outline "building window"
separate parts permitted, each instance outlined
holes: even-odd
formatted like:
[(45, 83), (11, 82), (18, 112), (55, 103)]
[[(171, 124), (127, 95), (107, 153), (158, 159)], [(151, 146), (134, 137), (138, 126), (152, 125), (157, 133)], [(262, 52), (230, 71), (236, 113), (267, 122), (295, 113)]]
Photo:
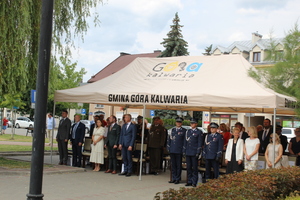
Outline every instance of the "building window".
[(104, 105), (98, 104), (96, 104), (95, 108), (104, 108)]
[(261, 62), (261, 52), (253, 52), (253, 62)]

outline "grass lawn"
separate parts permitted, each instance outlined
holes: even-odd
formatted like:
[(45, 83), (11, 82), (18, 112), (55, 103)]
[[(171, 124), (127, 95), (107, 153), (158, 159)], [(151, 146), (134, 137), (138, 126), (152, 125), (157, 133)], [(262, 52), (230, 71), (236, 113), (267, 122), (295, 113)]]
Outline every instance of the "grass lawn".
[[(8, 159), (1, 157), (0, 158), (1, 167), (8, 168), (21, 168), (25, 169), (30, 168), (31, 164), (30, 162), (20, 161)], [(47, 165), (49, 164), (45, 165), (43, 166), (45, 167), (53, 167), (53, 165)]]
[[(32, 146), (28, 146), (16, 145), (0, 145), (0, 152), (18, 151), (32, 151)], [(45, 146), (45, 150), (50, 151), (51, 149), (51, 147), (49, 146)], [(59, 149), (57, 147), (53, 147), (53, 150), (56, 151)]]
[[(32, 137), (30, 136), (24, 136), (18, 135), (14, 135), (14, 139), (12, 141), (11, 137), (11, 134), (3, 134), (5, 135), (0, 135), (0, 141), (8, 141), (23, 142), (32, 142)], [(48, 138), (45, 138), (45, 143), (48, 143)], [(54, 138), (53, 143), (57, 143), (57, 142)]]

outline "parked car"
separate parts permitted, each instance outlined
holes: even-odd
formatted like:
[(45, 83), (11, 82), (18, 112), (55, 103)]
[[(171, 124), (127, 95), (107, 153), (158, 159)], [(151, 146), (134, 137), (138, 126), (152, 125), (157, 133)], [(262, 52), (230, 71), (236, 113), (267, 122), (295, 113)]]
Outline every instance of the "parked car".
[(10, 121), (8, 121), (8, 127), (13, 127), (13, 123)]
[(287, 136), (288, 142), (289, 142), (291, 138), (295, 137), (295, 131), (294, 133), (295, 128), (282, 128), (282, 135), (283, 135)]
[(30, 118), (24, 117), (18, 117), (16, 121), (15, 122), (15, 128), (33, 128), (34, 126), (34, 122), (29, 119)]
[(79, 120), (84, 124), (85, 124), (86, 129), (85, 133), (88, 134), (90, 131), (91, 122), (88, 120)]

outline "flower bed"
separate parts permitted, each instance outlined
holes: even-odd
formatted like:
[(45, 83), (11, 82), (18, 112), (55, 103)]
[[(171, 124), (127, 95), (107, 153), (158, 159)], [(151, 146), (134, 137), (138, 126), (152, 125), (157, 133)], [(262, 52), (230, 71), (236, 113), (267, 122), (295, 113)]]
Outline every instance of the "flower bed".
[(166, 191), (157, 193), (154, 199), (159, 200), (176, 200), (213, 199), (225, 200), (233, 199), (237, 200), (242, 199), (248, 199), (265, 200), (280, 198), (284, 198), (294, 191), (300, 191), (300, 167), (287, 167), (289, 168), (275, 169), (268, 169), (244, 172), (233, 174), (224, 175), (217, 179), (211, 180), (204, 184), (202, 184), (196, 188), (181, 188), (178, 190), (170, 189)]

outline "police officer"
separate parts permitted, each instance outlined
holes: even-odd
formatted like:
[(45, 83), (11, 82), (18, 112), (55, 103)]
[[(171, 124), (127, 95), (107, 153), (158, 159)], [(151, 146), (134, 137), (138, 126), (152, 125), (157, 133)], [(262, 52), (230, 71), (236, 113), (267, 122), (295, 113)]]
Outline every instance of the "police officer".
[(187, 132), (185, 136), (183, 150), (183, 155), (186, 156), (187, 170), (188, 183), (184, 186), (191, 186), (196, 187), (198, 180), (198, 158), (201, 151), (201, 149), (203, 142), (203, 134), (201, 130), (197, 129), (197, 120), (196, 120), (192, 118), (190, 122), (191, 128)]
[(167, 144), (167, 148), (170, 154), (171, 162), (171, 168), (172, 180), (168, 182), (171, 183), (179, 184), (181, 179), (182, 163), (182, 158), (183, 148), (186, 131), (186, 129), (181, 127), (182, 126), (183, 118), (179, 117), (177, 118), (176, 119), (176, 127), (173, 128), (168, 136)]
[(210, 129), (211, 133), (206, 136), (204, 140), (204, 145), (203, 156), (205, 160), (205, 165), (206, 169), (205, 176), (206, 180), (212, 178), (210, 177), (211, 173), (211, 167), (213, 167), (214, 171), (214, 178), (218, 178), (219, 176), (219, 163), (221, 159), (223, 146), (224, 143), (222, 134), (218, 133), (217, 130), (220, 126), (216, 123), (212, 122), (211, 124), (210, 122)]

